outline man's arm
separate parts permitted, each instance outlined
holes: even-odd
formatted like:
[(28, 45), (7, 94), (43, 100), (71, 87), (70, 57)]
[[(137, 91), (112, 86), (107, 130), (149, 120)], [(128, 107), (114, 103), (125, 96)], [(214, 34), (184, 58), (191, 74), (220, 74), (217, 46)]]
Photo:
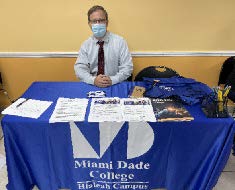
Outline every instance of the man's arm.
[(91, 75), (90, 68), (90, 64), (89, 62), (87, 53), (85, 48), (83, 44), (78, 54), (78, 57), (74, 66), (75, 73), (77, 77), (78, 78), (82, 81), (87, 83), (90, 84), (94, 84), (95, 77)]
[(110, 76), (111, 81), (112, 79), (112, 84), (115, 84), (123, 81), (127, 79), (132, 74), (133, 68), (132, 58), (127, 45), (126, 41), (123, 39), (120, 43), (120, 51), (119, 60), (120, 58), (119, 72), (114, 76)]

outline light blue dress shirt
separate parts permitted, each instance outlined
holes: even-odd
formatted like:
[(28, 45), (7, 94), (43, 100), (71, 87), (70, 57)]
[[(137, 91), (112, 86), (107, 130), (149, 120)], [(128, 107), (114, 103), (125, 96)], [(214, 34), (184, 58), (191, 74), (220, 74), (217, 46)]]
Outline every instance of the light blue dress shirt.
[[(132, 58), (130, 53), (126, 42), (123, 37), (117, 35), (110, 32), (107, 32), (103, 39), (104, 43), (104, 53), (105, 71), (105, 75), (109, 76), (112, 81), (112, 84), (116, 84), (125, 80), (132, 74), (133, 68)], [(74, 66), (76, 76), (82, 81), (93, 85), (98, 71), (98, 53), (99, 45), (97, 44), (98, 40), (93, 36), (92, 36), (83, 43), (78, 53), (78, 57)]]

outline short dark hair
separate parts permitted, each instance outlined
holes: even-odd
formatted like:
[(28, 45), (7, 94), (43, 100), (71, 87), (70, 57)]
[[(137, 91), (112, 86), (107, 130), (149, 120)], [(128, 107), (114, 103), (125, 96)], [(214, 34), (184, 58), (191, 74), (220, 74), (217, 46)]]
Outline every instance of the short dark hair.
[(91, 7), (88, 12), (87, 14), (88, 16), (88, 22), (90, 22), (90, 15), (94, 12), (98, 10), (100, 10), (104, 12), (107, 22), (108, 20), (108, 14), (106, 10), (105, 11), (104, 7), (98, 5), (94, 5), (96, 6)]

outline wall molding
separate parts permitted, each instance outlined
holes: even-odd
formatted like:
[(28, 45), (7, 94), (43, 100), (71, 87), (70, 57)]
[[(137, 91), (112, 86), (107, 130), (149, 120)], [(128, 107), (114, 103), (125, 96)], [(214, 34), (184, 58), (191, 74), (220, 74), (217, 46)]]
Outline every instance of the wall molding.
[[(168, 56), (214, 56), (235, 56), (235, 51), (211, 51), (191, 52), (178, 52), (180, 51), (174, 52), (156, 52), (154, 51), (150, 52), (144, 51), (142, 52), (131, 52), (131, 55), (134, 57), (149, 57)], [(61, 58), (73, 58), (77, 57), (78, 53), (76, 52), (0, 52), (0, 58)]]

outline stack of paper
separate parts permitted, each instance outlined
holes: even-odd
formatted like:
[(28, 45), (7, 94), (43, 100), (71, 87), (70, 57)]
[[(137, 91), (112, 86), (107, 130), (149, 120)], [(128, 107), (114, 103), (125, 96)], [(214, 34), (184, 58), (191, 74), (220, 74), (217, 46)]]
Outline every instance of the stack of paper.
[(86, 110), (88, 103), (88, 99), (81, 99), (77, 98), (73, 99), (67, 98), (59, 98), (57, 101), (57, 103), (52, 115), (49, 121), (51, 123), (60, 122), (79, 121), (84, 121), (85, 117)]
[(15, 102), (4, 110), (3, 109), (2, 114), (14, 115), (24, 117), (34, 118), (36, 119), (40, 117), (41, 115), (52, 103), (51, 101), (45, 101), (30, 99), (20, 98)]

